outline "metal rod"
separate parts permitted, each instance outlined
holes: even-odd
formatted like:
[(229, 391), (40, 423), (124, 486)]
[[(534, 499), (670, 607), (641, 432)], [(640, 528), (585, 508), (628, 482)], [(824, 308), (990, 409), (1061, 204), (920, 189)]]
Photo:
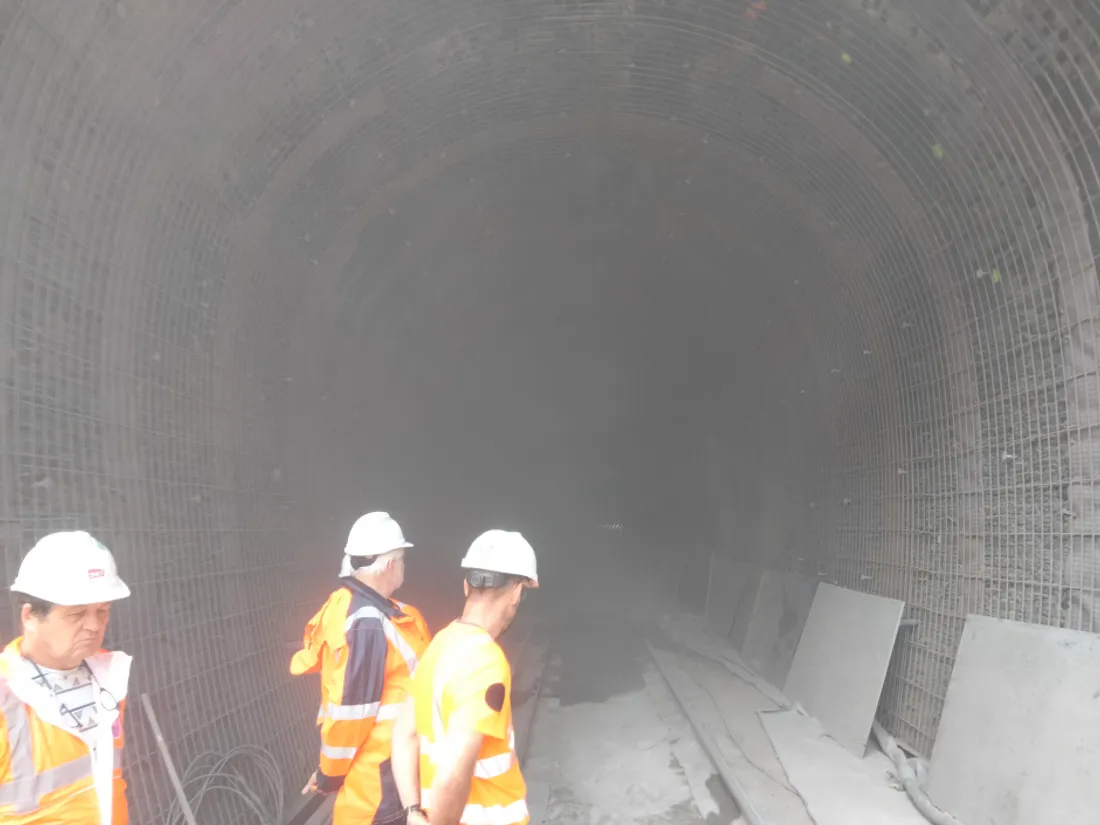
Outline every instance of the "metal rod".
[(529, 710), (525, 709), (526, 719), (523, 725), (523, 737), (520, 752), (517, 757), (521, 766), (525, 763), (530, 747), (535, 717), (541, 692), (543, 674), (545, 666), (545, 660), (541, 659), (535, 667), (535, 676), (533, 690), (525, 702), (524, 706), (529, 706)]
[(709, 557), (708, 566), (707, 585), (704, 604), (704, 617), (709, 615), (709, 605), (711, 594), (711, 589), (714, 569), (715, 555), (712, 551)]
[(545, 661), (544, 655), (532, 662), (529, 653), (537, 650), (537, 645), (533, 644), (534, 627), (529, 625), (513, 664), (513, 688), (516, 683), (516, 676), (521, 665), (525, 667), (524, 677), (533, 671), (532, 690), (518, 707), (513, 706), (513, 715), (517, 724), (517, 759), (522, 767), (530, 744), (530, 739), (539, 697)]
[(287, 819), (284, 825), (318, 825), (331, 822), (331, 812), (335, 799), (335, 794), (312, 794), (304, 798), (296, 812)]
[(716, 745), (702, 725), (688, 708), (687, 702), (659, 659), (654, 649), (648, 640), (644, 640), (651, 657), (661, 673), (696, 734), (701, 744), (717, 770), (721, 779), (737, 803), (749, 825), (766, 825), (753, 805), (745, 790), (722, 758)]
[(141, 698), (143, 707), (151, 727), (167, 772), (188, 825), (197, 825), (197, 821), (188, 801), (172, 760), (168, 748), (147, 693), (142, 693)]

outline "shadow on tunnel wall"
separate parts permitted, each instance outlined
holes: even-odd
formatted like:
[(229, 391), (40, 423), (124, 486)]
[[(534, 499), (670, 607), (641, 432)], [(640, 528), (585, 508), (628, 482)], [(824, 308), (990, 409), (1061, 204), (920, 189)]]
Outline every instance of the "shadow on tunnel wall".
[[(111, 642), (137, 655), (133, 692), (149, 692), (178, 763), (248, 742), (276, 752), (291, 793), (313, 767), (316, 685), (287, 675), (288, 646), (329, 589), (347, 526), (367, 509), (390, 509), (424, 550), (418, 596), (437, 625), (453, 611), (451, 573), (469, 539), (490, 523), (532, 531), (583, 571), (582, 527), (623, 520), (649, 549), (630, 563), (659, 565), (709, 550), (906, 600), (919, 624), (899, 648), (880, 713), (888, 729), (919, 752), (929, 753), (964, 616), (971, 612), (1096, 631), (1099, 289), (1095, 272), (1100, 12), (1091, 0), (762, 0), (629, 0), (489, 2), (238, 0), (9, 0), (0, 4), (0, 536), (8, 581), (30, 543), (55, 528), (90, 528), (114, 550), (135, 595), (115, 613)], [(127, 755), (135, 822), (161, 822), (171, 794), (146, 725), (132, 711)]]

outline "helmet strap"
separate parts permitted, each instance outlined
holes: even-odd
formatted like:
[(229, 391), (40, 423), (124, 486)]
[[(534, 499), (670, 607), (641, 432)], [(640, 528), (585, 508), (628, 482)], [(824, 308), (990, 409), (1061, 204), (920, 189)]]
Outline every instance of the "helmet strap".
[(502, 588), (515, 578), (510, 574), (495, 571), (491, 571), (476, 569), (471, 569), (466, 572), (465, 580), (473, 589), (489, 589)]

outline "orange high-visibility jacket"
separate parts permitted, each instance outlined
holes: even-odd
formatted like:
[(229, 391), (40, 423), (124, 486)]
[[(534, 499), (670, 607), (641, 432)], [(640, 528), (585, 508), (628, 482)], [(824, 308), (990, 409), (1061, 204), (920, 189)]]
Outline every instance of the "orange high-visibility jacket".
[(123, 719), (131, 661), (125, 653), (101, 651), (85, 660), (99, 688), (97, 727), (82, 738), (68, 727), (54, 698), (33, 681), (34, 668), (21, 656), (21, 637), (10, 643), (0, 655), (0, 711), (3, 730), (0, 739), (0, 821), (8, 825), (127, 825), (128, 812), (122, 775)]
[(502, 649), (486, 631), (474, 625), (456, 621), (438, 633), (422, 658), (412, 682), (417, 732), (420, 738), (420, 761), (421, 805), (431, 819), (432, 787), (437, 768), (437, 747), (452, 725), (465, 725), (485, 736), (475, 765), (468, 799), (460, 818), (462, 825), (526, 825), (530, 819), (526, 802), (526, 787), (516, 754), (511, 704), (511, 669)]
[(292, 675), (321, 672), (321, 705), (317, 721), (321, 728), (321, 751), (317, 780), (319, 791), (339, 791), (334, 810), (334, 824), (382, 822), (401, 815), (403, 808), (394, 782), (390, 757), (394, 721), (407, 695), (414, 670), (431, 637), (422, 615), (410, 605), (391, 601), (350, 576), (306, 625), (303, 649), (294, 655), (290, 668)]

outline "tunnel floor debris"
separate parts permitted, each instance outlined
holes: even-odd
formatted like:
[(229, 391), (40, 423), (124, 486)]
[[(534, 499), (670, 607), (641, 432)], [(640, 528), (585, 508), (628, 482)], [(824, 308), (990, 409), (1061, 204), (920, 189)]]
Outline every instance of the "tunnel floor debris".
[(689, 724), (648, 655), (638, 631), (629, 624), (609, 622), (606, 617), (577, 616), (555, 628), (526, 765), (533, 822), (552, 825), (632, 823), (636, 825), (685, 825), (702, 821), (712, 825), (728, 825), (739, 820), (739, 813), (693, 734)]
[(733, 650), (725, 646), (697, 616), (676, 616), (664, 621), (653, 639), (664, 670), (677, 680), (687, 713), (712, 736), (723, 760), (767, 824), (798, 825), (925, 825), (925, 821), (911, 804), (894, 775), (893, 763), (873, 746), (864, 759), (858, 759), (825, 734), (816, 720), (785, 709), (790, 705), (780, 692), (751, 673)]

